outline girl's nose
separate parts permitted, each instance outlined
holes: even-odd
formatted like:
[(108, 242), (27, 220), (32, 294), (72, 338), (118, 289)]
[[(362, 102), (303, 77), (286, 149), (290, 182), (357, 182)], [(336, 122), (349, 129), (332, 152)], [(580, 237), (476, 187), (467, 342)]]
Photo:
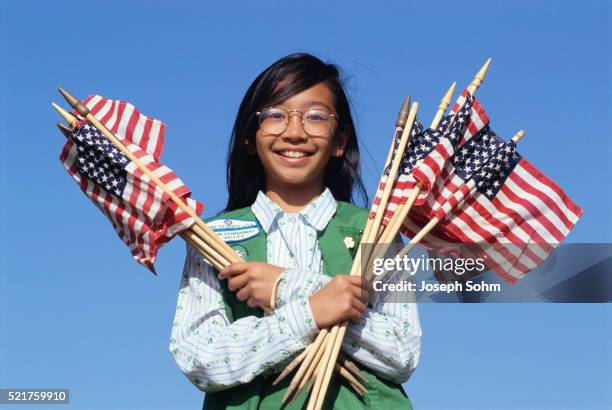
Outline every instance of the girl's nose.
[(291, 113), (288, 119), (288, 123), (287, 128), (281, 136), (284, 138), (293, 140), (300, 139), (308, 139), (308, 136), (303, 128), (302, 119), (299, 113)]

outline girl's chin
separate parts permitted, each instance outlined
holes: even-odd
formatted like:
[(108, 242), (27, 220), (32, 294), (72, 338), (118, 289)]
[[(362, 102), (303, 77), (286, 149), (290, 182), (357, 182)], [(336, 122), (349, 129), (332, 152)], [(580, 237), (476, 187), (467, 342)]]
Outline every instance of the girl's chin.
[(284, 168), (278, 169), (268, 175), (268, 182), (274, 181), (273, 185), (278, 185), (296, 187), (307, 187), (315, 181), (319, 181), (320, 178), (315, 177), (309, 172), (303, 169), (295, 168)]

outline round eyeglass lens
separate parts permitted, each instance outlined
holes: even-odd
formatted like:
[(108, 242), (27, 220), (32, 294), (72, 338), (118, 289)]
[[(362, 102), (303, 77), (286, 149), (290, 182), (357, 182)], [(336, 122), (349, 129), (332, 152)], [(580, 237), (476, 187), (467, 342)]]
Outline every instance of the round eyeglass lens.
[(331, 124), (332, 118), (331, 114), (325, 110), (313, 109), (307, 111), (303, 114), (302, 118), (304, 129), (307, 134), (315, 136), (324, 136), (328, 134), (331, 128)]
[(261, 130), (266, 133), (275, 135), (283, 133), (287, 126), (288, 122), (288, 113), (282, 109), (274, 108), (266, 108), (260, 112), (259, 117), (259, 122)]

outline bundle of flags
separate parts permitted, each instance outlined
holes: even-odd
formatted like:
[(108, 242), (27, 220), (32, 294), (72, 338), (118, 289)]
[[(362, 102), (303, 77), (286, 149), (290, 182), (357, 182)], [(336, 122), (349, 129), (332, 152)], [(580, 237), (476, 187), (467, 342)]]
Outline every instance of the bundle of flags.
[[(121, 239), (127, 244), (135, 260), (154, 272), (154, 264), (159, 247), (192, 225), (196, 221), (169, 200), (168, 195), (97, 129), (87, 121), (79, 121), (63, 148), (60, 159), (64, 167), (85, 194), (108, 218)], [(163, 148), (165, 124), (142, 114), (132, 105), (123, 101), (111, 100), (95, 95), (83, 100), (91, 113), (122, 142), (124, 146), (191, 208), (199, 215), (205, 209), (201, 203), (190, 198), (191, 192), (173, 171), (159, 162)]]
[[(412, 238), (435, 217), (441, 222), (426, 235), (420, 243), (439, 251), (457, 251), (455, 244), (466, 244), (475, 255), (485, 258), (488, 267), (509, 283), (514, 283), (545, 260), (557, 244), (565, 238), (582, 214), (582, 210), (564, 193), (562, 189), (518, 153), (515, 142), (501, 140), (490, 127), (489, 118), (482, 104), (465, 90), (449, 115), (445, 117), (436, 131), (429, 129), (416, 136), (416, 142), (428, 137), (434, 142), (420, 145), (423, 150), (406, 149), (402, 163), (408, 164), (398, 176), (389, 203), (402, 203), (418, 183), (422, 186), (419, 196), (402, 226), (402, 232)], [(389, 206), (386, 213), (386, 221), (393, 215), (393, 209)]]

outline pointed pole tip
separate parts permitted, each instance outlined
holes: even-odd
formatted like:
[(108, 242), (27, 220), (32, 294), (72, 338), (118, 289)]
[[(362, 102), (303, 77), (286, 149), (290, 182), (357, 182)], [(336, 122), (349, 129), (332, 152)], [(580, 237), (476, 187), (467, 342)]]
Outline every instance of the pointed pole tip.
[(51, 104), (53, 108), (57, 111), (68, 124), (73, 128), (77, 121), (77, 118), (73, 115), (64, 109), (60, 106), (53, 102)]
[(396, 127), (399, 128), (404, 128), (405, 125), (408, 117), (411, 98), (411, 96), (406, 96), (398, 115), (396, 122)]
[(63, 88), (58, 86), (58, 90), (71, 107), (75, 109), (81, 116), (86, 117), (90, 112), (88, 108), (79, 100)]
[(66, 138), (70, 138), (73, 132), (73, 129), (70, 128), (65, 125), (66, 124), (61, 123), (57, 122), (59, 123), (56, 123), (57, 128), (59, 129)]
[(448, 106), (456, 88), (456, 81), (454, 81), (449, 88), (443, 98), (443, 101), (447, 103), (447, 107)]

